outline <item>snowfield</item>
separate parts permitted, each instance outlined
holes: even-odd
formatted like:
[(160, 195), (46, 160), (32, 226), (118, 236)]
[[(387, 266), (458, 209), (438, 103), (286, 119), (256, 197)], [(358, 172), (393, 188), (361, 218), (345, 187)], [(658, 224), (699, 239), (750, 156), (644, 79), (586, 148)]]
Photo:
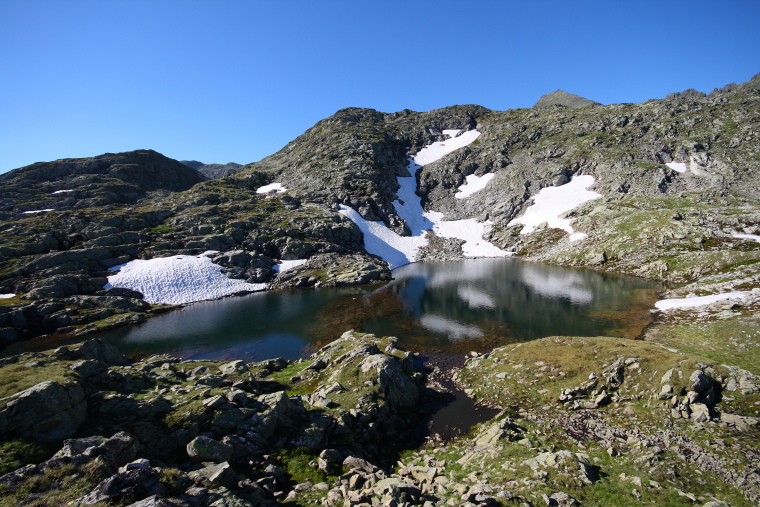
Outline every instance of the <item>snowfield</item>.
[(217, 298), (240, 292), (247, 292), (265, 290), (268, 284), (249, 284), (242, 280), (230, 279), (220, 272), (222, 267), (213, 263), (206, 253), (196, 256), (181, 255), (147, 260), (134, 260), (121, 266), (119, 272), (108, 277), (109, 282), (104, 288), (116, 287), (125, 288), (142, 292), (145, 302), (176, 305)]
[(0, 294), (0, 299), (9, 299), (14, 297), (17, 295), (16, 294), (11, 294), (13, 293), (9, 294)]
[(684, 173), (687, 171), (687, 167), (685, 163), (681, 162), (670, 162), (665, 164), (667, 167), (680, 173)]
[(731, 237), (742, 239), (747, 239), (752, 240), (758, 242), (760, 242), (760, 235), (734, 233)]
[[(524, 224), (521, 234), (528, 234), (535, 231), (540, 224), (547, 223), (549, 228), (557, 228), (565, 230), (572, 235), (574, 231), (571, 226), (572, 219), (560, 218), (561, 215), (573, 209), (583, 203), (601, 197), (601, 194), (587, 189), (596, 182), (594, 177), (589, 175), (579, 175), (572, 178), (570, 182), (557, 187), (544, 187), (533, 199), (533, 203), (525, 212), (523, 216), (513, 219), (508, 225)], [(576, 235), (573, 240), (584, 239)]]
[[(410, 230), (412, 236), (401, 236), (388, 228), (381, 222), (367, 221), (352, 208), (341, 205), (340, 212), (356, 223), (364, 234), (365, 246), (368, 252), (379, 256), (388, 263), (391, 269), (415, 262), (418, 250), (427, 245), (426, 232), (432, 230), (440, 237), (461, 239), (465, 242), (462, 246), (464, 257), (503, 257), (511, 255), (483, 239), (483, 232), (488, 223), (481, 223), (474, 219), (451, 221), (444, 221), (442, 213), (434, 211), (424, 211), (417, 193), (416, 173), (425, 165), (433, 162), (454, 151), (471, 143), (479, 137), (480, 133), (476, 129), (459, 134), (460, 130), (444, 130), (443, 133), (451, 138), (444, 141), (438, 141), (422, 149), (413, 157), (409, 158), (408, 170), (414, 176), (397, 178), (400, 187), (397, 193), (398, 199), (392, 203), (398, 216), (404, 219)], [(484, 188), (493, 177), (493, 173), (479, 177), (471, 175), (459, 189), (466, 197)]]
[(265, 194), (275, 191), (273, 192), (281, 193), (287, 190), (281, 183), (273, 183), (257, 188), (256, 193), (261, 194)]
[(301, 265), (305, 264), (309, 259), (298, 259), (296, 260), (281, 260), (279, 264), (274, 265), (273, 268), (278, 274)]
[(492, 172), (479, 177), (475, 175), (468, 175), (466, 178), (466, 182), (458, 188), (458, 192), (455, 194), (455, 198), (462, 199), (469, 197), (475, 193), (485, 188), (487, 185), (495, 175)]
[(740, 291), (728, 293), (704, 296), (670, 299), (661, 300), (655, 303), (655, 307), (659, 310), (664, 311), (674, 309), (694, 307), (706, 305), (716, 302), (726, 300), (741, 300), (747, 297), (750, 293), (746, 291)]

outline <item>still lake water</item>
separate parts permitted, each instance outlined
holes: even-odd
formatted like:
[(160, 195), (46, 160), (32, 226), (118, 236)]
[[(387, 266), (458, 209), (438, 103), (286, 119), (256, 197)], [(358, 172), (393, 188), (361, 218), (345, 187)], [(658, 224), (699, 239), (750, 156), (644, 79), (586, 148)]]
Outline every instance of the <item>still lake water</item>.
[(650, 311), (662, 286), (633, 278), (607, 275), (591, 271), (560, 268), (501, 258), (407, 265), (393, 271), (394, 281), (382, 286), (306, 289), (264, 292), (189, 305), (183, 309), (155, 317), (139, 325), (124, 328), (101, 335), (127, 355), (136, 356), (164, 352), (183, 358), (258, 361), (275, 357), (294, 359), (306, 356), (350, 329), (398, 337), (400, 348), (427, 353), (457, 354), (472, 351), (484, 351), (503, 344), (555, 335), (636, 337), (650, 320)]

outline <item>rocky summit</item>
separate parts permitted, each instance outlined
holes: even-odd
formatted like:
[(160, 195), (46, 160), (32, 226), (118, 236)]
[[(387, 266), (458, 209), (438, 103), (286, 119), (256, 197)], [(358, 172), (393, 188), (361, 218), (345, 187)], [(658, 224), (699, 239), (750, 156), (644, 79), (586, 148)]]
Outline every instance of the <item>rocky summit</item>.
[[(707, 93), (687, 90), (637, 104), (601, 104), (560, 91), (542, 96), (533, 108), (495, 111), (476, 105), (461, 105), (425, 112), (346, 108), (321, 121), (272, 156), (243, 166), (178, 162), (150, 150), (39, 163), (0, 175), (0, 340), (5, 345), (45, 335), (81, 336), (139, 322), (190, 301), (254, 291), (388, 282), (392, 265), (483, 256), (503, 256), (655, 280), (668, 286), (640, 338), (553, 336), (469, 355), (466, 363), (447, 370), (449, 384), (499, 414), (452, 441), (412, 438), (430, 400), (448, 400), (438, 372), (426, 369), (394, 339), (339, 328), (311, 357), (294, 362), (274, 358), (260, 363), (188, 361), (166, 355), (129, 359), (101, 340), (0, 358), (0, 505), (127, 505), (136, 506), (351, 505), (756, 505), (760, 498), (760, 129), (760, 77), (726, 85)], [(173, 269), (207, 275), (193, 300), (166, 299), (167, 285), (156, 273)]]

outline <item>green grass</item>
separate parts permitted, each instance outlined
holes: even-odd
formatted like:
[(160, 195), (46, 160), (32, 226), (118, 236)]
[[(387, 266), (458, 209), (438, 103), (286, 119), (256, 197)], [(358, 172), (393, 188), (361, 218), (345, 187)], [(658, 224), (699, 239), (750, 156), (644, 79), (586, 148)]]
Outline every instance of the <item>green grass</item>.
[[(56, 381), (63, 384), (76, 376), (68, 369), (72, 361), (57, 360), (47, 363), (46, 359), (34, 359), (24, 355), (21, 360), (15, 363), (6, 365), (0, 368), (0, 376), (3, 380), (0, 384), (0, 409), (4, 408), (12, 395), (45, 381)], [(36, 362), (39, 366), (26, 366), (31, 362)]]

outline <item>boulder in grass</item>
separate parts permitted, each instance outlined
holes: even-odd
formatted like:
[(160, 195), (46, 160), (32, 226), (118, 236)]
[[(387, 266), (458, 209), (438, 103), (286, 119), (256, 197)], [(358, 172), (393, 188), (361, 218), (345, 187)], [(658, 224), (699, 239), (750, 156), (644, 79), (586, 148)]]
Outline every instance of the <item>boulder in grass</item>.
[(232, 458), (233, 450), (230, 446), (206, 436), (198, 436), (187, 444), (186, 448), (188, 455), (193, 462), (211, 462), (220, 463), (228, 461)]

